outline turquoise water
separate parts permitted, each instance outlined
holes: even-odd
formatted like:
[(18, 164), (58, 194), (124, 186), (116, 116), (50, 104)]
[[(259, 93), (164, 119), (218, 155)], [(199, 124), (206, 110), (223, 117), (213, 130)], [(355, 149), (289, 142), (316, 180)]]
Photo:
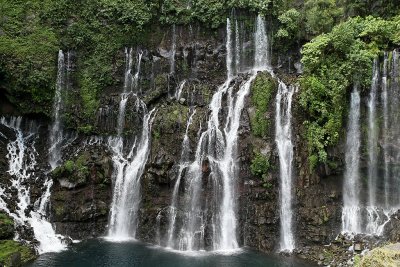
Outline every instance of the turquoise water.
[(282, 257), (263, 254), (247, 249), (243, 249), (227, 254), (204, 252), (182, 253), (168, 250), (163, 248), (152, 246), (137, 242), (114, 243), (99, 239), (95, 239), (75, 244), (65, 251), (58, 253), (50, 253), (42, 255), (34, 262), (27, 266), (32, 267), (126, 267), (212, 267), (214, 266), (223, 267), (308, 267), (315, 266), (297, 260), (286, 257)]

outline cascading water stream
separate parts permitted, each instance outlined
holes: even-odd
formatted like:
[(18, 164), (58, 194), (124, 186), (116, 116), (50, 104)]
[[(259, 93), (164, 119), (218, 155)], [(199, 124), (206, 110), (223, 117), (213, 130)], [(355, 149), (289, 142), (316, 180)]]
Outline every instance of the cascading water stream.
[(384, 54), (384, 59), (382, 79), (381, 84), (382, 82), (382, 91), (383, 113), (383, 141), (384, 143), (383, 148), (384, 170), (384, 182), (385, 204), (385, 209), (389, 208), (389, 197), (390, 185), (389, 176), (390, 178), (389, 171), (389, 152), (387, 146), (388, 142), (389, 126), (388, 118), (389, 120), (388, 99), (388, 83), (387, 78), (388, 58), (388, 54), (386, 51)]
[[(255, 47), (256, 48), (254, 69), (257, 70), (267, 70), (271, 72), (270, 64), (269, 45), (268, 37), (265, 25), (265, 22), (263, 18), (259, 15), (258, 14), (256, 21)], [(262, 53), (258, 52), (256, 51), (262, 51)]]
[(241, 62), (240, 39), (239, 24), (237, 19), (235, 19), (235, 62), (236, 74), (238, 74), (240, 72), (241, 68)]
[(114, 165), (116, 169), (114, 175), (114, 181), (113, 198), (112, 202), (108, 238), (115, 240), (123, 240), (135, 238), (137, 223), (137, 214), (140, 202), (140, 180), (148, 157), (150, 141), (150, 129), (152, 114), (154, 112), (148, 112), (143, 110), (145, 114), (143, 120), (143, 129), (139, 141), (135, 142), (126, 158), (122, 154), (123, 141), (120, 137), (110, 138), (109, 145), (114, 155), (113, 158)]
[(65, 82), (66, 73), (66, 69), (64, 55), (63, 51), (59, 49), (58, 58), (58, 69), (56, 87), (54, 99), (53, 110), (53, 123), (50, 132), (49, 139), (50, 137), (49, 160), (50, 165), (52, 169), (56, 168), (61, 162), (61, 145), (63, 138), (63, 132), (61, 128), (60, 112), (62, 108), (62, 92), (65, 87), (66, 81)]
[[(275, 142), (276, 140), (279, 155), (280, 173), (280, 192), (279, 196), (280, 200), (280, 251), (292, 252), (295, 247), (295, 243), (293, 231), (292, 205), (293, 191), (293, 148), (291, 124), (291, 108), (292, 98), (295, 91), (295, 87), (287, 85), (278, 79), (279, 83), (276, 99)], [(264, 19), (258, 15), (256, 22), (255, 49), (255, 62), (254, 71), (268, 71), (272, 77), (275, 77), (270, 64), (270, 48)]]
[[(132, 60), (132, 49), (126, 49), (125, 54), (127, 66), (125, 72), (124, 90), (121, 96), (118, 119), (117, 132), (117, 136), (109, 138), (108, 143), (113, 155), (112, 159), (114, 164), (113, 183), (113, 195), (111, 207), (108, 234), (108, 238), (115, 241), (127, 240), (135, 238), (137, 225), (137, 215), (140, 203), (140, 180), (148, 157), (150, 144), (150, 131), (153, 111), (148, 112), (145, 104), (133, 91), (133, 89), (137, 90), (141, 64), (142, 52), (139, 52), (135, 76), (131, 76)], [(136, 111), (142, 111), (143, 117), (142, 131), (140, 137), (135, 139), (126, 156), (125, 154), (124, 139), (122, 135), (124, 124), (126, 106), (130, 96), (135, 97)], [(129, 87), (131, 92), (126, 92)]]
[(183, 89), (186, 83), (186, 80), (183, 80), (179, 85), (176, 91), (175, 95), (175, 99), (179, 101), (181, 98), (181, 94), (182, 96)]
[(368, 206), (366, 207), (368, 214), (367, 229), (367, 233), (376, 233), (378, 227), (379, 215), (377, 211), (377, 197), (376, 193), (377, 185), (377, 180), (378, 176), (377, 167), (378, 148), (377, 146), (378, 140), (378, 136), (376, 124), (376, 98), (378, 86), (379, 72), (379, 66), (378, 61), (379, 60), (375, 59), (373, 65), (373, 75), (371, 85), (371, 89), (368, 102)]
[(172, 27), (172, 42), (170, 54), (170, 75), (173, 75), (175, 72), (175, 64), (176, 46), (176, 27), (174, 24)]
[[(233, 59), (231, 35), (232, 35), (230, 19), (227, 19), (227, 39), (226, 43), (227, 55), (226, 59), (227, 71), (227, 80), (221, 85), (213, 96), (210, 105), (211, 114), (209, 118), (207, 130), (202, 133), (197, 146), (195, 160), (190, 165), (188, 170), (186, 179), (189, 184), (188, 189), (189, 195), (187, 196), (188, 200), (187, 213), (187, 220), (184, 224), (179, 242), (179, 250), (195, 250), (203, 249), (204, 223), (203, 212), (200, 201), (202, 170), (203, 163), (206, 159), (211, 163), (211, 173), (215, 175), (218, 173), (218, 161), (221, 157), (223, 152), (222, 150), (225, 146), (224, 138), (223, 134), (219, 128), (219, 114), (221, 107), (222, 97), (226, 92), (232, 79), (232, 67)], [(213, 245), (214, 249), (225, 249), (225, 244), (221, 245), (220, 241), (222, 236), (221, 229), (224, 229), (223, 223), (227, 224), (227, 221), (223, 222), (222, 217), (219, 210), (213, 210), (213, 217), (217, 222), (213, 222)], [(234, 234), (230, 240), (233, 248), (237, 248), (236, 233), (236, 222), (232, 223)], [(225, 188), (224, 192), (229, 194), (224, 196), (225, 205), (226, 207), (227, 198), (231, 198), (231, 192), (228, 192), (230, 184), (225, 182), (226, 178), (223, 181)], [(235, 221), (236, 219), (231, 210), (222, 211), (234, 216), (230, 218)], [(213, 194), (219, 196), (219, 192)], [(214, 161), (214, 164), (210, 162)]]
[(167, 234), (168, 234), (167, 245), (168, 247), (173, 248), (175, 247), (173, 237), (175, 229), (176, 218), (177, 212), (178, 196), (179, 188), (181, 183), (182, 173), (184, 169), (188, 167), (189, 161), (190, 145), (189, 138), (188, 134), (189, 128), (193, 121), (193, 117), (196, 111), (195, 108), (191, 113), (188, 119), (185, 132), (184, 138), (183, 138), (181, 154), (179, 165), (179, 169), (176, 177), (176, 181), (173, 189), (172, 200), (170, 208), (169, 219), (169, 226)]
[[(255, 66), (248, 79), (239, 86), (239, 90), (234, 94), (234, 88), (231, 84), (234, 79), (234, 75), (239, 71), (240, 57), (239, 46), (233, 44), (232, 40), (239, 44), (238, 31), (235, 31), (235, 38), (231, 38), (233, 34), (230, 19), (227, 19), (226, 57), (227, 79), (217, 90), (213, 96), (209, 106), (210, 112), (206, 130), (200, 135), (195, 154), (195, 160), (188, 165), (184, 177), (186, 191), (185, 200), (186, 205), (182, 209), (185, 214), (182, 227), (176, 231), (170, 229), (168, 233), (168, 246), (188, 251), (205, 249), (205, 235), (207, 219), (206, 214), (211, 214), (211, 223), (210, 228), (212, 232), (212, 249), (217, 250), (230, 250), (238, 248), (237, 236), (236, 199), (236, 184), (238, 173), (237, 155), (238, 131), (240, 124), (240, 119), (246, 97), (249, 93), (251, 84), (257, 76), (257, 72), (269, 69), (268, 45), (261, 42), (268, 42), (265, 32), (265, 22), (259, 15), (255, 36)], [(205, 173), (209, 173), (208, 182), (212, 188), (212, 196), (208, 197), (206, 203), (201, 203), (201, 196), (204, 192), (203, 183)], [(220, 123), (220, 115), (222, 108), (227, 109), (227, 115), (224, 123)], [(222, 107), (223, 99), (226, 95), (226, 106)], [(170, 218), (170, 225), (175, 222), (176, 218)], [(173, 235), (177, 232), (177, 239), (174, 243)], [(172, 217), (177, 216), (173, 212)]]
[[(69, 71), (71, 67), (71, 63), (70, 52), (67, 52), (67, 62), (65, 62), (65, 57), (63, 51), (59, 49), (58, 58), (58, 69), (55, 94), (53, 108), (53, 120), (49, 136), (50, 137), (49, 162), (52, 171), (61, 164), (62, 160), (61, 149), (64, 137), (60, 114), (64, 105), (63, 102), (63, 95), (68, 86)], [(44, 252), (50, 252), (59, 251), (65, 248), (58, 235), (56, 235), (52, 225), (46, 219), (46, 212), (51, 194), (50, 190), (53, 185), (53, 180), (47, 175), (44, 184), (45, 191), (35, 204), (35, 210), (31, 212), (31, 224), (35, 232), (35, 236), (40, 242), (39, 251)]]
[(6, 211), (14, 220), (17, 224), (22, 225), (28, 224), (33, 228), (35, 238), (40, 242), (37, 248), (38, 253), (57, 252), (65, 248), (61, 241), (54, 231), (51, 224), (45, 218), (46, 210), (45, 210), (50, 194), (50, 178), (44, 182), (45, 192), (35, 205), (35, 209), (30, 212), (28, 216), (25, 212), (31, 204), (29, 180), (35, 179), (35, 171), (37, 167), (37, 163), (36, 158), (38, 154), (35, 148), (36, 131), (36, 127), (31, 126), (26, 136), (21, 128), (22, 117), (12, 118), (8, 122), (3, 116), (1, 123), (15, 132), (17, 138), (13, 141), (10, 140), (7, 146), (8, 153), (7, 158), (9, 162), (9, 173), (12, 177), (12, 183), (11, 187), (15, 189), (17, 193), (17, 203), (15, 211), (11, 212), (7, 207), (6, 201), (2, 198), (10, 198), (11, 196), (5, 193), (5, 189), (0, 187), (0, 199), (0, 208)]
[[(37, 153), (34, 144), (35, 134), (31, 129), (26, 136), (21, 129), (21, 125), (22, 117), (11, 117), (8, 122), (6, 118), (2, 117), (0, 123), (5, 126), (14, 131), (15, 135), (15, 140), (9, 140), (7, 147), (8, 152), (6, 157), (8, 160), (9, 167), (8, 172), (12, 177), (11, 182), (11, 187), (14, 188), (17, 193), (15, 212), (11, 212), (7, 207), (7, 204), (2, 208), (7, 211), (19, 225), (23, 225), (28, 221), (28, 217), (26, 216), (25, 211), (30, 204), (30, 190), (28, 186), (27, 181), (33, 176), (36, 165), (36, 159)], [(8, 198), (12, 196), (6, 194), (1, 197)], [(5, 187), (1, 191), (6, 192)], [(7, 202), (3, 199), (5, 204)]]
[[(374, 235), (382, 235), (385, 226), (390, 220), (391, 215), (397, 211), (400, 205), (399, 201), (398, 172), (394, 166), (400, 159), (399, 125), (400, 121), (399, 111), (398, 64), (399, 59), (396, 49), (392, 53), (391, 69), (389, 72), (389, 53), (385, 53), (380, 76), (378, 60), (374, 59), (371, 86), (368, 102), (368, 112), (367, 153), (368, 181), (367, 185), (368, 193), (366, 204), (362, 203), (360, 191), (361, 184), (360, 173), (360, 148), (361, 138), (360, 129), (359, 92), (357, 98), (354, 91), (352, 94), (346, 148), (346, 168), (344, 184), (344, 206), (342, 216), (342, 232), (347, 233), (362, 233)], [(377, 102), (378, 87), (381, 87), (381, 109)], [(382, 116), (382, 130), (378, 131), (379, 116)], [(377, 169), (382, 159), (383, 173)], [(378, 144), (383, 149), (379, 151)], [(382, 173), (383, 179), (378, 179)]]
[(387, 192), (389, 196), (388, 198), (388, 209), (395, 211), (400, 207), (400, 186), (392, 186), (400, 184), (400, 170), (396, 167), (400, 159), (400, 85), (399, 81), (400, 77), (400, 69), (399, 65), (400, 61), (398, 50), (393, 50), (391, 57), (390, 83), (388, 90), (389, 108), (390, 114), (388, 117), (388, 133), (386, 136), (387, 142), (384, 146), (389, 157), (388, 174), (384, 174), (388, 177), (388, 187)]
[(344, 176), (343, 195), (344, 206), (342, 213), (342, 232), (354, 233), (356, 234), (361, 232), (361, 223), (360, 219), (361, 214), (360, 201), (360, 161), (359, 157), (360, 153), (360, 143), (361, 145), (360, 136), (361, 135), (360, 128), (360, 94), (356, 84), (351, 95), (351, 100), (347, 131), (345, 160), (346, 164), (346, 168)]
[(293, 149), (291, 125), (291, 113), (292, 99), (295, 89), (291, 86), (286, 86), (283, 82), (279, 82), (278, 91), (276, 98), (276, 131), (275, 140), (277, 144), (279, 154), (280, 170), (280, 219), (281, 221), (280, 250), (285, 251), (292, 252), (295, 247), (295, 245), (292, 228), (292, 195), (293, 187), (292, 189), (293, 179)]

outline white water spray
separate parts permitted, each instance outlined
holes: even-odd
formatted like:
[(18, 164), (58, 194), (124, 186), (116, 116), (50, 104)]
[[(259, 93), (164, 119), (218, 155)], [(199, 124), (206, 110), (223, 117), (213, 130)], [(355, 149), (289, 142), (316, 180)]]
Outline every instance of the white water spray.
[(352, 233), (356, 234), (361, 232), (361, 226), (360, 187), (360, 161), (359, 157), (360, 153), (360, 110), (360, 94), (356, 84), (351, 95), (351, 100), (347, 131), (345, 160), (346, 164), (346, 168), (344, 176), (343, 195), (344, 206), (342, 213), (342, 232)]
[(276, 129), (275, 140), (277, 144), (279, 154), (280, 170), (280, 223), (281, 227), (280, 242), (280, 250), (285, 251), (292, 252), (295, 247), (295, 245), (292, 228), (292, 200), (293, 190), (292, 186), (293, 182), (293, 149), (291, 125), (291, 117), (292, 97), (295, 90), (293, 86), (286, 86), (283, 82), (279, 82), (278, 91), (276, 98)]

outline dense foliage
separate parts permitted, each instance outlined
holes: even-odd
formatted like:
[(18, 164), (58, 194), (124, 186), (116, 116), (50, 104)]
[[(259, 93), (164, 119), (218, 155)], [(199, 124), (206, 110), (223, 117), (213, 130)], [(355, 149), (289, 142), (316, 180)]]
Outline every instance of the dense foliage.
[(270, 185), (267, 181), (267, 176), (269, 172), (271, 169), (271, 165), (267, 157), (264, 155), (260, 153), (256, 153), (251, 163), (250, 168), (251, 173), (255, 176), (261, 179), (264, 183), (263, 185), (268, 188)]
[(267, 112), (270, 106), (271, 101), (276, 92), (277, 86), (276, 80), (272, 78), (269, 74), (261, 73), (257, 77), (254, 81), (251, 88), (251, 95), (252, 105), (254, 106), (255, 110), (251, 117), (251, 126), (252, 132), (255, 136), (260, 137), (266, 137), (267, 135), (270, 122), (267, 117)]
[(322, 34), (303, 46), (302, 51), (302, 59), (305, 69), (305, 73), (301, 80), (302, 89), (300, 102), (307, 115), (306, 124), (311, 166), (315, 166), (319, 162), (324, 162), (328, 161), (327, 148), (336, 144), (342, 131), (343, 121), (346, 110), (347, 103), (346, 99), (347, 93), (354, 83), (358, 83), (363, 88), (369, 88), (372, 74), (372, 63), (374, 58), (378, 56), (385, 50), (389, 49), (391, 45), (399, 44), (400, 16), (389, 20), (369, 16), (365, 18), (355, 17), (334, 27), (330, 33)]
[[(400, 11), (398, 0), (306, 0), (302, 1), (288, 0), (163, 0), (101, 0), (97, 1), (49, 0), (0, 0), (0, 95), (4, 95), (23, 112), (50, 114), (56, 79), (57, 53), (59, 49), (75, 51), (77, 60), (73, 87), (79, 90), (78, 97), (71, 98), (67, 104), (83, 106), (82, 122), (76, 126), (86, 133), (91, 131), (90, 119), (98, 107), (100, 93), (118, 83), (117, 72), (123, 64), (121, 53), (124, 46), (149, 45), (152, 41), (148, 34), (154, 34), (156, 28), (172, 24), (188, 24), (199, 23), (204, 27), (219, 28), (233, 12), (251, 16), (260, 13), (267, 17), (269, 29), (274, 32), (274, 48), (285, 54), (287, 50), (296, 50), (309, 40), (314, 39), (303, 47), (303, 62), (305, 66), (305, 74), (302, 79), (303, 92), (300, 100), (307, 116), (306, 126), (311, 158), (314, 163), (327, 160), (326, 148), (337, 142), (345, 110), (346, 94), (355, 76), (363, 86), (367, 86), (372, 60), (380, 51), (400, 42), (399, 17), (392, 17)], [(256, 108), (256, 115), (252, 119), (252, 128), (255, 135), (263, 137), (268, 128), (268, 121), (264, 117), (271, 92), (257, 79), (256, 84), (259, 89), (254, 91), (253, 98)], [(376, 17), (349, 18), (358, 15), (365, 16), (371, 14)]]

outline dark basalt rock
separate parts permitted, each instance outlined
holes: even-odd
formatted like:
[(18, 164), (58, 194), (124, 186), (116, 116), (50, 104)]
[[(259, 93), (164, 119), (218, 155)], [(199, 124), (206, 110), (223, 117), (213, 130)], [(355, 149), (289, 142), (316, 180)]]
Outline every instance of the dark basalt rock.
[[(89, 147), (75, 157), (75, 166), (84, 170), (84, 180), (82, 180), (82, 171), (78, 170), (76, 171), (68, 172), (65, 165), (61, 167), (61, 171), (56, 169), (53, 173), (55, 181), (50, 201), (51, 211), (51, 220), (55, 224), (57, 232), (75, 239), (82, 239), (99, 236), (105, 233), (112, 198), (111, 177), (113, 168), (110, 156), (102, 147)], [(74, 186), (66, 186), (67, 182)]]

